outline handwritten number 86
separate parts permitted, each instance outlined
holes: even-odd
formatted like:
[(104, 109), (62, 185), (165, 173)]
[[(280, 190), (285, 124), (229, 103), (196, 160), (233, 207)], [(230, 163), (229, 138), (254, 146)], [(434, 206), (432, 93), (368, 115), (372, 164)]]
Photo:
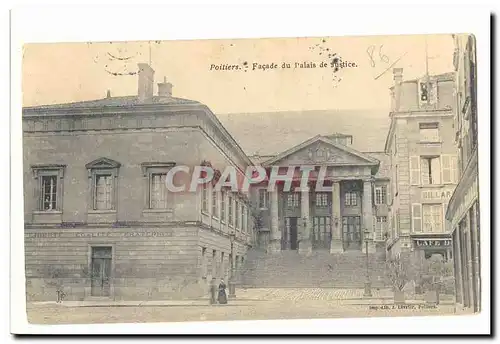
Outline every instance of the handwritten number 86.
[[(367, 53), (370, 59), (370, 63), (372, 67), (375, 67), (376, 66), (376, 62), (374, 57), (375, 51), (376, 53), (377, 47), (374, 45), (372, 45), (367, 48)], [(378, 48), (378, 56), (381, 62), (388, 63), (389, 63), (389, 58), (387, 55), (383, 54), (382, 49), (383, 45), (380, 45)]]

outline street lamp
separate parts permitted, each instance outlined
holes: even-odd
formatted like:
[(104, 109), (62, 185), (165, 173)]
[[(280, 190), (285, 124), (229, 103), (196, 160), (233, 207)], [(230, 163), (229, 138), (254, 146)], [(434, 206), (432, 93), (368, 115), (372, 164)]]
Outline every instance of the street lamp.
[(371, 232), (367, 229), (365, 229), (364, 234), (365, 247), (366, 259), (366, 278), (364, 292), (364, 296), (366, 297), (370, 297), (372, 296), (371, 287), (370, 277), (369, 268), (369, 260), (368, 249), (368, 245), (371, 239), (370, 236)]
[(234, 247), (235, 235), (233, 231), (229, 236), (230, 240), (231, 248), (230, 271), (230, 275), (228, 283), (229, 291), (229, 298), (234, 298), (236, 297), (235, 292), (235, 284), (234, 279), (235, 275), (234, 266)]

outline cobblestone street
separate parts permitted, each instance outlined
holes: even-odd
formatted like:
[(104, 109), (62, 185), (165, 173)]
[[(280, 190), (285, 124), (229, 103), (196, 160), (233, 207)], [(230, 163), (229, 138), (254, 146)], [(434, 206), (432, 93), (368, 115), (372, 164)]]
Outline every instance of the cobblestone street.
[[(298, 300), (338, 300), (363, 299), (364, 289), (349, 289), (327, 288), (256, 288), (254, 289), (244, 289), (238, 290), (238, 298), (246, 299), (265, 300), (289, 300), (293, 301)], [(393, 293), (388, 289), (372, 289), (372, 299), (387, 299), (393, 297)]]
[(408, 304), (400, 306), (393, 305), (392, 294), (389, 290), (373, 290), (373, 298), (363, 298), (363, 290), (304, 288), (297, 289), (275, 288), (262, 288), (258, 289), (242, 289), (237, 291), (237, 299), (229, 301), (227, 305), (208, 306), (208, 300), (160, 301), (129, 302), (91, 303), (63, 302), (63, 304), (47, 303), (29, 304), (27, 310), (30, 323), (47, 324), (94, 323), (107, 323), (201, 321), (247, 320), (358, 317), (399, 316), (451, 315), (463, 312), (450, 303), (435, 306), (418, 303), (414, 300), (408, 300)]

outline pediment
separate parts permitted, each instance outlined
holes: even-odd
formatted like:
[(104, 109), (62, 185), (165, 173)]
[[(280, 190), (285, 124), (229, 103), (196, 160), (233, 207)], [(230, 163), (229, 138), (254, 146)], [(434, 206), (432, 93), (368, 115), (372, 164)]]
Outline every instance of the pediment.
[(280, 165), (284, 166), (291, 165), (337, 165), (341, 166), (350, 165), (358, 165), (373, 166), (378, 165), (379, 161), (367, 155), (357, 151), (349, 147), (341, 145), (326, 138), (319, 136), (304, 142), (280, 154), (274, 158), (265, 162), (265, 165)]
[(95, 160), (87, 164), (86, 163), (86, 168), (89, 169), (109, 169), (118, 168), (122, 165), (120, 163), (111, 159), (103, 157), (100, 158)]

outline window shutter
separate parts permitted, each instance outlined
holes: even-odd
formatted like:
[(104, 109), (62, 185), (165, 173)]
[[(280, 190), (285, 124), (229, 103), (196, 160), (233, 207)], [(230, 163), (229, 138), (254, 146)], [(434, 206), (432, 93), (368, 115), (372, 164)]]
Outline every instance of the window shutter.
[(418, 156), (411, 156), (410, 159), (410, 183), (413, 185), (419, 185), (420, 183), (420, 157)]
[(422, 231), (422, 205), (418, 203), (413, 203), (412, 206), (412, 230), (415, 234)]
[(452, 182), (452, 181), (451, 160), (449, 155), (443, 155), (441, 156), (442, 174), (442, 180), (443, 184), (448, 184)]
[(421, 169), (421, 177), (422, 185), (426, 185), (430, 184), (429, 169), (429, 159), (425, 159), (424, 157), (424, 159), (420, 159)]
[(451, 169), (452, 171), (451, 176), (452, 174), (451, 182), (455, 184), (457, 184), (459, 179), (458, 170), (458, 157), (454, 155), (452, 156), (451, 157)]
[(433, 158), (431, 161), (431, 168), (432, 184), (442, 184), (441, 171), (442, 170), (441, 167), (440, 159), (438, 158)]

